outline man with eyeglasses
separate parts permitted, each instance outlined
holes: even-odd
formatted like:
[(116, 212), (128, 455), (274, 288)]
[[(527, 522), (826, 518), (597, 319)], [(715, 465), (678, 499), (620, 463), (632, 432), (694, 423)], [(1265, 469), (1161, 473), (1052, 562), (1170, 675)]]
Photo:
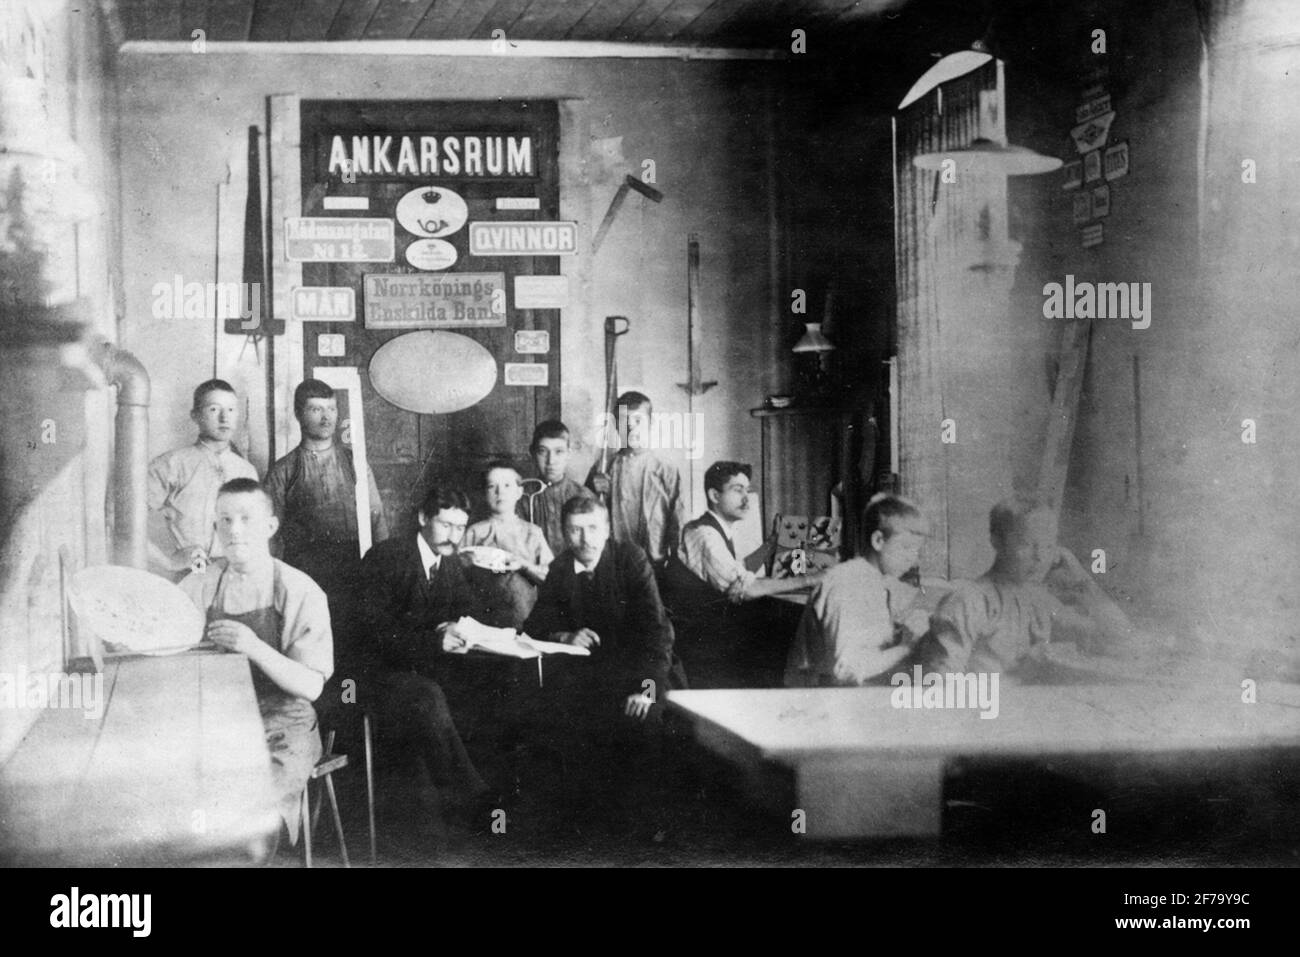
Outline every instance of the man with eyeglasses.
[(474, 611), (474, 597), (457, 552), (468, 523), (469, 503), (464, 491), (434, 487), (427, 493), (418, 514), (420, 528), (416, 534), (396, 536), (372, 547), (362, 563), (357, 602), (358, 637), (365, 645), (360, 651), (364, 704), (378, 712), (381, 734), (399, 739), (402, 753), (417, 756), (422, 800), (434, 811), (427, 822), (440, 837), (443, 806), (450, 805), (472, 814), (479, 812), (490, 790), (468, 756), (438, 680), (447, 653), (461, 649), (466, 642), (457, 632), (456, 621)]
[(758, 577), (756, 573), (772, 553), (776, 541), (774, 535), (748, 556), (738, 557), (734, 543), (734, 527), (748, 516), (752, 507), (751, 466), (737, 461), (719, 461), (710, 466), (703, 477), (708, 509), (684, 527), (678, 556), (681, 566), (669, 568), (669, 604), (673, 613), (696, 627), (686, 627), (680, 649), (692, 687), (728, 687), (779, 684), (785, 645), (791, 636), (792, 605), (757, 600), (806, 589), (816, 582), (816, 574), (776, 578)]

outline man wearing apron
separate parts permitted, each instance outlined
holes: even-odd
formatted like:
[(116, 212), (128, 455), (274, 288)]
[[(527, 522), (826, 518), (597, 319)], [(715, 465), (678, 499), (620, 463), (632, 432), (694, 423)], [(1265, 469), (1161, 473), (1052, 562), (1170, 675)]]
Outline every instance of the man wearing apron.
[(312, 705), (333, 669), (333, 641), (326, 595), (307, 575), (272, 557), (268, 545), (278, 526), (269, 495), (255, 480), (237, 479), (224, 484), (217, 495), (216, 532), (226, 556), (189, 575), (180, 585), (200, 609), (206, 610), (206, 638), (221, 648), (248, 656), (272, 764), (272, 780), (291, 843), (297, 842), (300, 796), (322, 751), (315, 710)]

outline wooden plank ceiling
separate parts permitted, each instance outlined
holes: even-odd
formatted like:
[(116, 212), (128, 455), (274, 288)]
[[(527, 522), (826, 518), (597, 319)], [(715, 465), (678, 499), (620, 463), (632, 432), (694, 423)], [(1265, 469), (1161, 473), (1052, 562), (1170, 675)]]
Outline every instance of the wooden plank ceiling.
[(793, 28), (822, 32), (859, 26), (903, 5), (906, 0), (114, 0), (127, 40), (190, 41), (195, 30), (204, 30), (208, 41), (268, 42), (490, 39), (498, 28), (511, 40), (572, 40), (738, 48), (787, 48)]

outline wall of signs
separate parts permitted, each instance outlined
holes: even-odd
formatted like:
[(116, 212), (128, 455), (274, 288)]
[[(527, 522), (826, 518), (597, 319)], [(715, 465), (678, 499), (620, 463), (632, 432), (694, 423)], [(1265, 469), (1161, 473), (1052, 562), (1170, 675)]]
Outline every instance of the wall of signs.
[(1075, 124), (1070, 131), (1070, 137), (1079, 158), (1065, 164), (1062, 173), (1062, 189), (1073, 191), (1072, 216), (1074, 225), (1078, 227), (1080, 243), (1085, 249), (1104, 243), (1104, 220), (1112, 210), (1111, 182), (1126, 175), (1129, 170), (1129, 142), (1110, 143), (1111, 130), (1117, 115), (1107, 91), (1104, 71), (1100, 71), (1094, 78), (1097, 82), (1084, 89), (1074, 115)]
[[(577, 223), (558, 220), (558, 109), (553, 102), (305, 101), (301, 104), (302, 215), (284, 223), (287, 256), (303, 263), (303, 285), (290, 296), (295, 317), (313, 323), (312, 334), (304, 337), (305, 366), (354, 366), (360, 369), (374, 470), (380, 486), (408, 503), (413, 490), (440, 478), (473, 493), (480, 485), (479, 469), (494, 457), (518, 455), (523, 469), (532, 428), (544, 418), (559, 417), (559, 317), (568, 302), (568, 280), (559, 274), (562, 258), (576, 253)], [(442, 352), (473, 348), (474, 362)]]

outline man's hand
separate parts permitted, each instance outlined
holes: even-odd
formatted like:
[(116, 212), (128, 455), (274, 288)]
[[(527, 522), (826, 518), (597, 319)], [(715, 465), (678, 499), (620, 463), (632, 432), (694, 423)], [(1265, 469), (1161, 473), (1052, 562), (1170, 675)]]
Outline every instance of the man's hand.
[(592, 473), (589, 478), (589, 486), (597, 495), (606, 496), (610, 494), (612, 487), (611, 482), (608, 475), (602, 472), (597, 471)]
[(917, 608), (907, 612), (900, 623), (909, 634), (913, 640), (920, 638), (930, 630), (930, 615), (926, 610)]
[(206, 569), (209, 560), (206, 550), (199, 546), (179, 547), (173, 554), (172, 559), (174, 566), (178, 569), (187, 569), (194, 572), (203, 573)]
[(601, 641), (599, 635), (589, 628), (582, 628), (576, 631), (561, 633), (558, 640), (563, 643), (590, 649), (600, 645)]
[(1089, 573), (1070, 550), (1059, 546), (1056, 559), (1044, 578), (1044, 583), (1058, 599), (1068, 604), (1088, 601), (1097, 586)]
[(1092, 580), (1090, 574), (1083, 566), (1078, 559), (1069, 549), (1062, 546), (1057, 548), (1057, 556), (1049, 571), (1049, 575), (1056, 573), (1066, 581), (1072, 583), (1088, 582)]
[(628, 696), (625, 700), (624, 715), (639, 720), (644, 720), (649, 713), (654, 702), (653, 698), (643, 693), (637, 693)]
[(225, 650), (250, 655), (256, 650), (256, 646), (263, 644), (256, 634), (246, 625), (230, 619), (221, 619), (207, 624), (205, 638)]
[(467, 645), (467, 641), (458, 632), (454, 623), (448, 623), (443, 627), (441, 639), (441, 647), (444, 652), (456, 652), (464, 649)]

